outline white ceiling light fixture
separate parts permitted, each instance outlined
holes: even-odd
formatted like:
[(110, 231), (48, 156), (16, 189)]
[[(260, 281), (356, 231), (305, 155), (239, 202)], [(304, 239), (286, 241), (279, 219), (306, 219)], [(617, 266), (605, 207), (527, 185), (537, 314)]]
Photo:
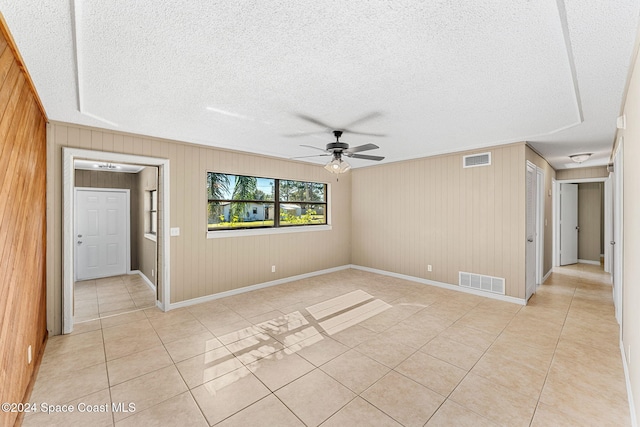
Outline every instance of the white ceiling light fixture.
[(347, 172), (351, 167), (347, 162), (342, 160), (340, 153), (334, 153), (333, 160), (326, 164), (324, 168), (331, 173), (340, 174)]
[(570, 155), (569, 158), (573, 161), (577, 163), (581, 163), (587, 160), (591, 157), (593, 153), (581, 153), (583, 154), (578, 154)]

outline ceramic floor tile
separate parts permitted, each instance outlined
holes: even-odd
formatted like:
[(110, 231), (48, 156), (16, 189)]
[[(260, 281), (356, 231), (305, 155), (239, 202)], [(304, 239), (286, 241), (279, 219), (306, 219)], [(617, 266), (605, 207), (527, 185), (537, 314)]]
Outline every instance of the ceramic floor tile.
[(425, 427), (448, 427), (452, 426), (459, 427), (498, 427), (499, 425), (457, 404), (451, 400), (447, 400), (430, 419), (427, 423)]
[(396, 367), (394, 370), (415, 381), (444, 396), (449, 395), (453, 389), (457, 386), (466, 374), (466, 370), (462, 369), (422, 352), (417, 352)]
[[(130, 380), (112, 387), (111, 388), (111, 395), (113, 402), (123, 403), (127, 405), (131, 403), (135, 404), (135, 411), (138, 412), (142, 411), (188, 390), (177, 369), (173, 365)], [(133, 414), (131, 413), (116, 412), (113, 417), (116, 422)]]
[(386, 414), (375, 407), (360, 397), (357, 397), (341, 409), (335, 414), (322, 424), (322, 427), (366, 426), (369, 427), (400, 427), (401, 425)]
[(210, 425), (214, 425), (268, 395), (269, 390), (245, 367), (238, 369), (206, 383), (193, 389), (192, 393), (195, 399)]
[(451, 400), (466, 408), (499, 424), (510, 426), (529, 426), (537, 403), (537, 399), (518, 394), (512, 390), (470, 373), (464, 379), (453, 392), (450, 396)]
[(331, 336), (335, 340), (351, 348), (355, 347), (363, 342), (368, 340), (376, 336), (377, 334), (370, 330), (358, 325), (354, 325), (349, 328)]
[(296, 427), (304, 427), (304, 425), (283, 403), (272, 394), (266, 397), (253, 404), (221, 422), (215, 427), (234, 427), (261, 426)]
[(477, 349), (443, 337), (438, 336), (421, 348), (420, 351), (425, 353), (463, 369), (468, 370), (472, 368), (475, 363), (479, 360), (483, 353), (482, 351)]
[(196, 318), (181, 322), (163, 326), (158, 326), (154, 327), (158, 335), (163, 342), (164, 343), (168, 343), (191, 335), (195, 335), (203, 332), (207, 332), (207, 330)]
[[(25, 417), (22, 424), (23, 427), (35, 427), (39, 426), (56, 427), (83, 427), (87, 426), (104, 427), (112, 425), (111, 402), (110, 394), (108, 388), (98, 392), (85, 396), (73, 401), (65, 403), (74, 408), (74, 412), (65, 412), (52, 410), (51, 412), (38, 412), (32, 415)], [(38, 410), (42, 409), (40, 405), (45, 402), (38, 402)], [(50, 400), (48, 403), (53, 404)]]
[(138, 310), (125, 314), (109, 317), (102, 318), (102, 328), (105, 329), (124, 324), (129, 323), (146, 320), (147, 318), (143, 310)]
[(154, 331), (147, 331), (135, 336), (128, 336), (124, 338), (105, 340), (105, 352), (107, 360), (112, 360), (154, 347), (163, 344)]
[(205, 418), (189, 392), (185, 392), (142, 411), (138, 411), (129, 417), (122, 420), (115, 424), (116, 427), (163, 427), (171, 425), (182, 426), (206, 427), (208, 424)]
[(391, 369), (379, 363), (359, 352), (354, 350), (350, 350), (321, 366), (321, 369), (342, 384), (357, 394), (361, 393), (390, 371)]
[(354, 349), (381, 363), (391, 368), (395, 367), (416, 351), (416, 349), (401, 344), (387, 337), (384, 338), (376, 337), (359, 345)]
[(282, 388), (275, 393), (278, 398), (299, 418), (308, 426), (317, 426), (336, 412), (355, 397), (355, 394), (323, 372), (317, 369), (311, 372)]
[(206, 331), (164, 344), (165, 348), (175, 363), (179, 362), (200, 354), (222, 347), (224, 345), (209, 332)]
[(470, 328), (454, 324), (445, 330), (438, 336), (449, 339), (457, 342), (478, 349), (476, 350), (484, 351), (489, 348), (496, 338), (496, 335)]
[(538, 399), (542, 390), (547, 374), (546, 370), (535, 369), (510, 359), (497, 355), (494, 352), (483, 356), (471, 371), (473, 373), (516, 392), (533, 398)]
[(176, 366), (187, 385), (190, 389), (209, 381), (222, 376), (243, 366), (242, 362), (231, 353), (224, 346), (177, 363)]
[(114, 359), (107, 362), (107, 366), (109, 377), (109, 381), (111, 386), (115, 385), (174, 364), (163, 346), (157, 346), (146, 350), (128, 355), (118, 359)]
[(349, 347), (323, 334), (320, 334), (299, 342), (290, 347), (290, 349), (316, 366), (320, 366), (332, 359), (349, 350)]
[(391, 372), (363, 393), (360, 396), (404, 426), (423, 426), (446, 398), (433, 391), (395, 372)]
[(415, 349), (418, 349), (430, 341), (447, 327), (437, 323), (425, 324), (417, 322), (411, 318), (410, 318), (391, 327), (379, 335), (381, 337), (387, 337), (399, 343)]
[(68, 402), (108, 388), (107, 372), (105, 363), (99, 364), (76, 370), (71, 374), (68, 372), (58, 372), (50, 370), (42, 375), (39, 373), (31, 395), (31, 401), (40, 403), (45, 402), (53, 404), (59, 404)]
[(559, 409), (549, 405), (540, 402), (535, 412), (531, 427), (546, 427), (550, 426), (559, 427), (581, 427), (589, 425), (598, 426), (604, 424), (589, 423), (585, 424), (584, 421), (581, 421), (572, 415), (566, 414)]
[(272, 391), (276, 390), (311, 371), (316, 367), (301, 357), (285, 348), (272, 354), (247, 365), (248, 369)]

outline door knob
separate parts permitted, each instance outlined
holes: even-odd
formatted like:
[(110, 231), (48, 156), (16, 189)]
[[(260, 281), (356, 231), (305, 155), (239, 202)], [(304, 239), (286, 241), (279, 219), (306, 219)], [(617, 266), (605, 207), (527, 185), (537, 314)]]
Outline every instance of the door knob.
[(576, 226), (576, 230), (579, 232), (580, 231), (580, 227), (578, 226)]
[(81, 243), (82, 245), (82, 241), (81, 241), (76, 242), (80, 245)]
[(615, 241), (610, 241), (611, 246), (612, 245), (615, 245)]
[(80, 234), (79, 233), (77, 237), (80, 238), (83, 236)]
[(533, 242), (534, 241), (533, 238), (528, 238), (527, 241), (529, 242)]

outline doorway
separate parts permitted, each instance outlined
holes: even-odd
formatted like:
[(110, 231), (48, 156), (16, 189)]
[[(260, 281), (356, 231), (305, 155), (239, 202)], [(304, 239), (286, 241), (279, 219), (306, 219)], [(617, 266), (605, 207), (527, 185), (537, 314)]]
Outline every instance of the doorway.
[(542, 280), (543, 260), (543, 234), (542, 230), (544, 218), (544, 171), (527, 160), (526, 171), (526, 226), (525, 259), (525, 299), (528, 300), (536, 291), (537, 285), (541, 284)]
[[(157, 199), (157, 207), (147, 216), (158, 218), (154, 236), (145, 229), (145, 236), (157, 242), (157, 251), (154, 256), (152, 274), (155, 278), (156, 291), (151, 303), (164, 311), (169, 305), (170, 286), (169, 255), (169, 160), (149, 157), (69, 148), (64, 147), (63, 152), (63, 234), (64, 238), (63, 263), (63, 276), (62, 331), (66, 334), (73, 331), (74, 317), (74, 298), (91, 294), (91, 280), (83, 282), (86, 286), (84, 294), (75, 295), (76, 261), (78, 234), (75, 229), (76, 215), (75, 209), (76, 201), (74, 188), (76, 183), (75, 161), (89, 159), (107, 164), (120, 164), (150, 166), (156, 170), (157, 184), (154, 195)], [(148, 283), (133, 283), (132, 278), (139, 276), (126, 274), (93, 280), (110, 282), (109, 286), (121, 288), (130, 293), (141, 287), (147, 287)], [(130, 263), (125, 273), (138, 272), (130, 270)]]

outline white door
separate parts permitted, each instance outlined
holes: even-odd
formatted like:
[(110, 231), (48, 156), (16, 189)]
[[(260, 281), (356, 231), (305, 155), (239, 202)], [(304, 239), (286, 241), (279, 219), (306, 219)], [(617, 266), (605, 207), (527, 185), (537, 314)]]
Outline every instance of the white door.
[(128, 204), (129, 195), (128, 190), (110, 190), (76, 189), (75, 239), (76, 267), (76, 280), (84, 280), (125, 274), (127, 270), (128, 224), (129, 213)]
[(536, 286), (536, 269), (537, 265), (536, 261), (537, 257), (536, 238), (537, 204), (537, 198), (536, 183), (537, 179), (535, 166), (528, 163), (526, 175), (526, 264), (525, 268), (526, 280), (526, 297), (527, 301), (535, 292)]
[(576, 264), (578, 260), (578, 184), (560, 184), (560, 265)]

